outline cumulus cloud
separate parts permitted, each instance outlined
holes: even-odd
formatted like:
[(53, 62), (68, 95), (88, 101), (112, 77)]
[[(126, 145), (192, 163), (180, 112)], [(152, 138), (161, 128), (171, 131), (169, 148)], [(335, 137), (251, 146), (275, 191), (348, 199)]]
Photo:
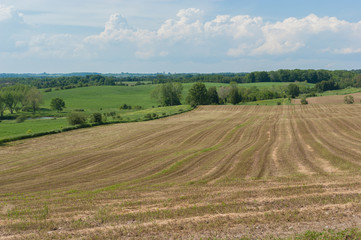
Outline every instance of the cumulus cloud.
[(44, 59), (49, 58), (67, 58), (92, 59), (122, 62), (129, 60), (151, 60), (155, 62), (163, 59), (175, 62), (218, 62), (250, 57), (256, 59), (278, 56), (287, 56), (291, 54), (308, 54), (313, 57), (317, 54), (331, 54), (336, 55), (361, 54), (361, 22), (350, 22), (327, 16), (321, 17), (311, 14), (302, 18), (288, 18), (278, 22), (265, 21), (262, 17), (245, 15), (219, 15), (207, 18), (202, 10), (194, 8), (180, 10), (173, 18), (167, 19), (157, 26), (151, 29), (132, 26), (123, 15), (118, 13), (110, 15), (108, 20), (104, 24), (103, 30), (96, 34), (85, 37), (74, 34), (55, 34), (39, 33), (24, 22), (23, 15), (13, 7), (0, 5), (0, 31), (5, 34), (0, 34), (0, 52), (20, 51), (25, 56), (37, 56)]
[[(93, 43), (116, 42), (131, 42), (134, 49), (135, 56), (142, 58), (149, 58), (177, 54), (176, 48), (181, 48), (179, 54), (183, 55), (188, 51), (189, 55), (203, 53), (208, 57), (213, 55), (223, 57), (232, 57), (265, 55), (282, 55), (296, 52), (302, 49), (310, 49), (317, 52), (322, 50), (326, 45), (335, 53), (347, 54), (352, 53), (358, 53), (361, 48), (360, 42), (348, 38), (360, 39), (361, 22), (353, 23), (338, 19), (334, 17), (321, 17), (311, 14), (303, 18), (288, 18), (282, 21), (274, 22), (266, 22), (260, 17), (253, 17), (246, 15), (231, 16), (227, 15), (219, 15), (210, 20), (204, 20), (204, 13), (199, 9), (190, 8), (179, 11), (176, 18), (165, 20), (158, 29), (153, 31), (145, 29), (134, 29), (129, 26), (125, 18), (118, 14), (112, 15), (106, 24), (103, 32), (98, 35), (89, 37), (85, 40)], [(162, 55), (161, 52), (168, 52)]]

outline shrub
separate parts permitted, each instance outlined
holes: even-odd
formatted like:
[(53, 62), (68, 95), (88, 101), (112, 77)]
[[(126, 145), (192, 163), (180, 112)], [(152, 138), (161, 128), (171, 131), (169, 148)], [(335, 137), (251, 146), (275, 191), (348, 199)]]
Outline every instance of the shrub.
[(19, 123), (21, 123), (25, 121), (27, 119), (26, 115), (20, 115), (16, 118), (16, 122)]
[(153, 119), (152, 114), (149, 113), (147, 114), (143, 117), (147, 120), (152, 120)]
[(67, 119), (68, 119), (69, 124), (72, 125), (82, 125), (86, 123), (86, 116), (84, 114), (77, 112), (73, 112), (69, 114)]
[(280, 105), (283, 104), (279, 101), (278, 100), (277, 105)]
[(44, 92), (52, 92), (52, 88), (47, 88), (49, 89), (45, 89)]
[(102, 114), (100, 113), (93, 113), (91, 117), (91, 121), (95, 123), (102, 123)]
[(352, 95), (346, 95), (344, 98), (344, 103), (349, 104), (353, 104), (354, 103), (354, 99)]
[(305, 97), (302, 97), (301, 100), (301, 104), (303, 105), (307, 105), (308, 103), (308, 102)]

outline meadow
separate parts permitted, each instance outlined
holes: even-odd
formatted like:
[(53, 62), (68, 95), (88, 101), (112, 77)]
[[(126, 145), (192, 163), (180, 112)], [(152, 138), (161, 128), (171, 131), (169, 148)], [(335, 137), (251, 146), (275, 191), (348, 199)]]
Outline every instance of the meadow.
[(332, 104), (255, 106), (202, 106), (190, 112), (151, 121), (100, 126), (9, 143), (0, 147), (0, 239), (117, 239), (121, 238), (132, 239), (225, 239), (256, 238), (273, 239), (277, 238), (296, 239), (356, 239), (360, 236), (361, 196), (361, 122), (361, 105)]

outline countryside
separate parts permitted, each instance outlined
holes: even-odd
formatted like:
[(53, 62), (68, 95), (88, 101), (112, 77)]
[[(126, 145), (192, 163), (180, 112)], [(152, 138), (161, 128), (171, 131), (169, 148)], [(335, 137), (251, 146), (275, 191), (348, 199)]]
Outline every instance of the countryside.
[(320, 240), (361, 240), (361, 54), (360, 36), (361, 29), (360, 2), (351, 0), (341, 2), (260, 0), (222, 1), (137, 0), (133, 1), (45, 1), (3, 0), (0, 6), (0, 240), (75, 239), (151, 239)]

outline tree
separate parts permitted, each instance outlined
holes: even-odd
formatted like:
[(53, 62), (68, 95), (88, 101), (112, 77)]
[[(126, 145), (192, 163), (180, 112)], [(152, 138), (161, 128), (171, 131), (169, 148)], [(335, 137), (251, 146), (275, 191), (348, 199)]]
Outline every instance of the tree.
[(3, 96), (2, 92), (0, 92), (0, 117), (3, 117), (4, 112), (6, 107)]
[(346, 95), (344, 98), (344, 103), (349, 104), (353, 104), (354, 102), (354, 97), (351, 95)]
[(210, 87), (207, 92), (208, 98), (209, 105), (210, 104), (219, 104), (219, 97), (217, 92), (216, 87)]
[(6, 89), (3, 95), (3, 100), (5, 105), (9, 110), (12, 115), (17, 108), (17, 104), (18, 106), (19, 100), (18, 93), (14, 90), (10, 89)]
[(168, 82), (169, 83), (162, 84), (157, 86), (151, 93), (151, 97), (158, 100), (159, 103), (163, 106), (169, 106), (180, 105), (181, 103), (182, 93), (183, 87), (181, 83), (175, 82), (174, 83)]
[(26, 92), (25, 100), (26, 106), (29, 106), (33, 111), (35, 114), (35, 111), (39, 109), (39, 106), (42, 102), (42, 96), (41, 92), (37, 89), (36, 88), (32, 88)]
[(222, 104), (227, 102), (227, 99), (229, 95), (230, 91), (230, 87), (226, 86), (222, 86), (218, 89), (218, 93), (217, 91), (219, 98), (221, 104), (222, 102)]
[(63, 99), (59, 98), (55, 98), (51, 100), (51, 104), (50, 105), (51, 109), (55, 110), (59, 111), (58, 112), (63, 110), (64, 107), (65, 109), (65, 103)]
[(293, 84), (289, 84), (287, 90), (288, 95), (292, 96), (291, 97), (291, 98), (295, 98), (295, 97), (299, 96), (300, 91), (298, 86), (297, 85), (292, 83)]
[(187, 102), (193, 107), (195, 107), (199, 105), (205, 105), (208, 103), (208, 99), (206, 86), (202, 83), (198, 82), (198, 83), (193, 84), (191, 88), (189, 90), (187, 98)]
[(229, 102), (234, 105), (238, 104), (242, 99), (237, 86), (232, 86), (230, 89), (229, 98)]

